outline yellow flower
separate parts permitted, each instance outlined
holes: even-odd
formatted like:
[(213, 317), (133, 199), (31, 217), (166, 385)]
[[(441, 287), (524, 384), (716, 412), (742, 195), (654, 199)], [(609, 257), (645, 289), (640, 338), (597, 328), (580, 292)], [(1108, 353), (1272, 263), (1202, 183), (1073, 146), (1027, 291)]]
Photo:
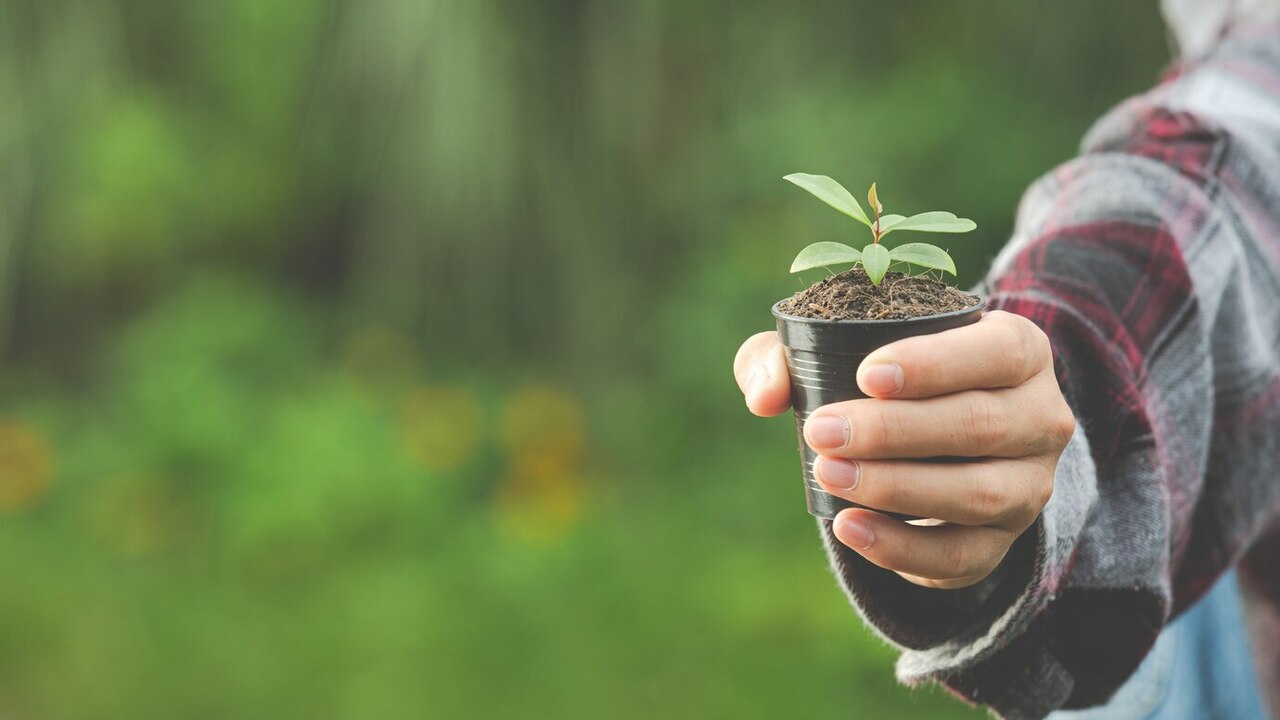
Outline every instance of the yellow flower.
[(45, 437), (34, 429), (11, 422), (0, 422), (0, 512), (18, 512), (33, 506), (45, 492), (52, 481), (53, 469), (53, 451)]
[(585, 445), (585, 426), (581, 406), (575, 398), (563, 391), (547, 385), (530, 385), (516, 391), (505, 403), (501, 414), (499, 430), (503, 446), (513, 457), (538, 455), (563, 464), (575, 463), (580, 457)]
[(402, 401), (400, 417), (400, 437), (411, 457), (421, 466), (431, 471), (445, 471), (457, 468), (472, 456), (479, 444), (481, 434), (482, 414), (479, 402), (470, 392), (460, 387), (444, 385), (427, 385), (413, 390)]
[(547, 543), (558, 539), (570, 530), (581, 514), (585, 493), (585, 484), (579, 469), (585, 448), (585, 425), (581, 405), (573, 396), (562, 390), (546, 385), (531, 385), (517, 390), (503, 405), (499, 425), (501, 442), (508, 455), (509, 466), (496, 495), (496, 521), (503, 530), (526, 542)]
[(522, 467), (517, 465), (508, 472), (499, 487), (496, 499), (496, 520), (500, 528), (524, 542), (542, 544), (553, 542), (567, 533), (581, 515), (585, 485), (580, 475), (568, 470), (540, 467)]

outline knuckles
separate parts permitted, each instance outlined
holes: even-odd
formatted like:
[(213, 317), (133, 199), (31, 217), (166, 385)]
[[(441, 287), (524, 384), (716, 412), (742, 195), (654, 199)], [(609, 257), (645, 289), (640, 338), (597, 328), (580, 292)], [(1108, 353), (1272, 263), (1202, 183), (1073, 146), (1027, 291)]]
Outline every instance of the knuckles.
[(1066, 447), (1075, 433), (1076, 427), (1076, 418), (1064, 401), (1060, 401), (1051, 424), (1051, 434), (1057, 442), (1059, 451)]
[(1007, 424), (1004, 415), (994, 406), (995, 402), (989, 394), (982, 392), (972, 394), (966, 401), (962, 430), (962, 443), (972, 451), (985, 454), (1002, 443), (1007, 433)]
[[(865, 417), (862, 427), (865, 428), (862, 441), (866, 446), (863, 450), (869, 454), (882, 454), (890, 450), (896, 438), (902, 437), (907, 429), (902, 427), (900, 422), (894, 419), (898, 417), (882, 404), (876, 406), (868, 404), (870, 412), (864, 413)], [(855, 432), (854, 446), (859, 445)]]
[(1006, 357), (1011, 366), (1021, 368), (1023, 377), (1029, 379), (1045, 368), (1052, 366), (1052, 350), (1050, 341), (1046, 333), (1036, 324), (1023, 316), (1003, 311), (994, 311), (988, 314), (1003, 328), (1006, 335), (1001, 344), (1005, 351)]
[(861, 458), (879, 457), (891, 451), (897, 442), (909, 429), (902, 426), (901, 420), (884, 404), (889, 401), (865, 399), (841, 403), (836, 414), (843, 416), (849, 421), (853, 431), (848, 445), (845, 449), (848, 457)]
[(1011, 499), (1003, 482), (996, 481), (984, 474), (973, 486), (967, 496), (966, 501), (968, 505), (968, 521), (975, 524), (987, 524), (1001, 520), (1015, 508), (1010, 507)]
[(1033, 498), (1036, 505), (1031, 509), (1035, 510), (1032, 520), (1034, 520), (1034, 516), (1039, 514), (1049, 502), (1051, 500), (1054, 488), (1054, 476), (1052, 470), (1046, 474), (1042, 481), (1034, 484), (1033, 493)]
[(970, 544), (965, 542), (950, 542), (942, 545), (940, 549), (941, 554), (939, 579), (947, 579), (964, 577), (973, 573), (973, 551)]
[(1019, 331), (1024, 343), (1023, 350), (1027, 358), (1038, 368), (1051, 364), (1052, 356), (1052, 346), (1048, 336), (1041, 327), (1025, 317), (1014, 315)]
[(1024, 351), (1029, 353), (1030, 364), (1034, 369), (1029, 377), (1028, 387), (1036, 387), (1044, 405), (1045, 409), (1042, 414), (1044, 437), (1043, 450), (1059, 453), (1068, 443), (1076, 430), (1076, 421), (1073, 413), (1063, 397), (1053, 370), (1053, 353), (1049, 338), (1038, 325), (1023, 317), (1006, 313), (1011, 324), (1019, 326), (1026, 345)]

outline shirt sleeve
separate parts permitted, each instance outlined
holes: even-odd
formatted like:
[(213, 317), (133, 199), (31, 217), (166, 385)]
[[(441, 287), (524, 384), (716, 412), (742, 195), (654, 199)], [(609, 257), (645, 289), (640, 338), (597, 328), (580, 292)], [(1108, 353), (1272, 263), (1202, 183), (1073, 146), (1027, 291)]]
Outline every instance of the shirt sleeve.
[(1006, 718), (1038, 718), (1059, 707), (1084, 707), (1104, 703), (1137, 667), (1166, 623), (1209, 589), (1215, 579), (1248, 547), (1280, 504), (1272, 470), (1280, 454), (1275, 428), (1280, 420), (1280, 249), (1276, 245), (1280, 182), (1269, 184), (1258, 153), (1233, 153), (1227, 135), (1185, 114), (1152, 111), (1135, 131), (1061, 167), (1032, 186), (1021, 203), (1014, 237), (993, 266), (986, 285), (990, 306), (1026, 316), (1051, 338), (1058, 380), (1079, 425), (1057, 467), (1053, 496), (1034, 525), (1019, 539), (996, 573), (976, 587), (955, 591), (920, 588), (870, 563), (835, 540), (828, 520), (818, 524), (837, 578), (864, 621), (901, 650), (896, 672), (903, 683), (938, 681), (969, 701), (984, 703)]

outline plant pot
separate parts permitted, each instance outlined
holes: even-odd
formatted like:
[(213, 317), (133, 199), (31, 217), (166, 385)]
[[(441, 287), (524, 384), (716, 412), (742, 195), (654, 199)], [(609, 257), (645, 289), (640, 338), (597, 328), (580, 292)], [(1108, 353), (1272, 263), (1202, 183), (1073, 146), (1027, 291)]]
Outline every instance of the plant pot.
[(980, 297), (977, 303), (963, 310), (900, 320), (827, 320), (803, 318), (785, 314), (776, 303), (772, 309), (780, 339), (785, 349), (808, 512), (815, 517), (831, 519), (842, 509), (860, 506), (825, 492), (812, 475), (816, 455), (803, 440), (803, 426), (812, 411), (827, 404), (868, 397), (857, 387), (856, 372), (863, 359), (875, 349), (903, 338), (934, 333), (971, 324), (980, 319), (985, 300)]

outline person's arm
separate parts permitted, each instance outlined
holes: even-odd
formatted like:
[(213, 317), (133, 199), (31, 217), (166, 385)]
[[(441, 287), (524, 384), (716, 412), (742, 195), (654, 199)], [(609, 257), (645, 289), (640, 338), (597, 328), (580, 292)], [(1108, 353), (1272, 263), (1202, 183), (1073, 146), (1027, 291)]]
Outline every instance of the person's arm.
[[(814, 474), (828, 492), (868, 507), (945, 521), (939, 525), (908, 524), (871, 510), (849, 509), (819, 524), (833, 566), (851, 601), (873, 628), (906, 651), (898, 669), (903, 680), (942, 679), (952, 671), (973, 666), (997, 643), (1022, 632), (1030, 615), (1026, 593), (1042, 570), (1042, 530), (1029, 531), (1054, 491), (1056, 468), (1061, 476), (1060, 456), (1073, 437), (1076, 422), (1059, 389), (1047, 336), (1035, 324), (1018, 315), (994, 310), (970, 326), (900, 341), (872, 353), (860, 367), (857, 380), (869, 399), (833, 404), (815, 411), (805, 428), (805, 441), (820, 453)], [(748, 340), (737, 355), (735, 370), (751, 411), (760, 415), (776, 415), (787, 410), (788, 385), (785, 361), (775, 333), (761, 333)], [(1074, 477), (1068, 493), (1086, 507), (1092, 499), (1074, 490), (1089, 485)], [(970, 689), (965, 696), (988, 703), (995, 700), (984, 687)], [(923, 459), (939, 455), (966, 459), (962, 462), (932, 463)]]
[[(1078, 424), (1053, 471), (1053, 494), (1037, 518), (988, 576), (1002, 544), (949, 546), (951, 570), (974, 570), (964, 583), (920, 583), (914, 543), (887, 548), (921, 532), (877, 515), (875, 550), (860, 550), (860, 535), (843, 532), (841, 520), (819, 523), (837, 574), (858, 611), (878, 632), (903, 649), (897, 675), (907, 683), (934, 679), (1008, 717), (1039, 717), (1060, 706), (1079, 707), (1102, 703), (1129, 677), (1169, 618), (1196, 600), (1276, 515), (1280, 493), (1273, 479), (1280, 405), (1280, 248), (1272, 187), (1263, 187), (1248, 155), (1230, 160), (1225, 137), (1188, 117), (1154, 113), (1126, 140), (1068, 164), (1035, 185), (1024, 198), (1014, 239), (999, 258), (989, 280), (990, 305), (1030, 319), (1052, 345), (1057, 383)], [(978, 480), (970, 467), (953, 469), (958, 496), (941, 477), (901, 476), (888, 492), (906, 500), (891, 509), (932, 517), (965, 508), (961, 495), (1016, 515), (1035, 505), (998, 499), (1041, 496), (1042, 483), (1033, 469), (1019, 476), (989, 472)], [(963, 447), (913, 448), (912, 454), (981, 456), (973, 449), (1010, 447), (1037, 433), (1057, 438), (1064, 428), (1045, 385), (1010, 387), (1003, 422), (986, 410), (972, 414), (985, 442)], [(786, 378), (770, 338), (756, 336), (740, 373), (751, 409), (765, 415), (785, 410)], [(950, 332), (889, 346), (883, 353), (923, 353), (948, 345)], [(871, 437), (928, 434), (932, 416), (924, 413)], [(846, 497), (863, 503), (883, 476), (866, 472)], [(971, 364), (960, 354), (939, 373), (967, 372)], [(918, 404), (936, 400), (859, 400), (867, 405)], [(999, 452), (975, 463), (991, 468), (1010, 460)], [(1019, 366), (1025, 357), (1014, 352), (1008, 365)], [(915, 491), (931, 487), (929, 503)], [(990, 382), (973, 386), (990, 393)]]

